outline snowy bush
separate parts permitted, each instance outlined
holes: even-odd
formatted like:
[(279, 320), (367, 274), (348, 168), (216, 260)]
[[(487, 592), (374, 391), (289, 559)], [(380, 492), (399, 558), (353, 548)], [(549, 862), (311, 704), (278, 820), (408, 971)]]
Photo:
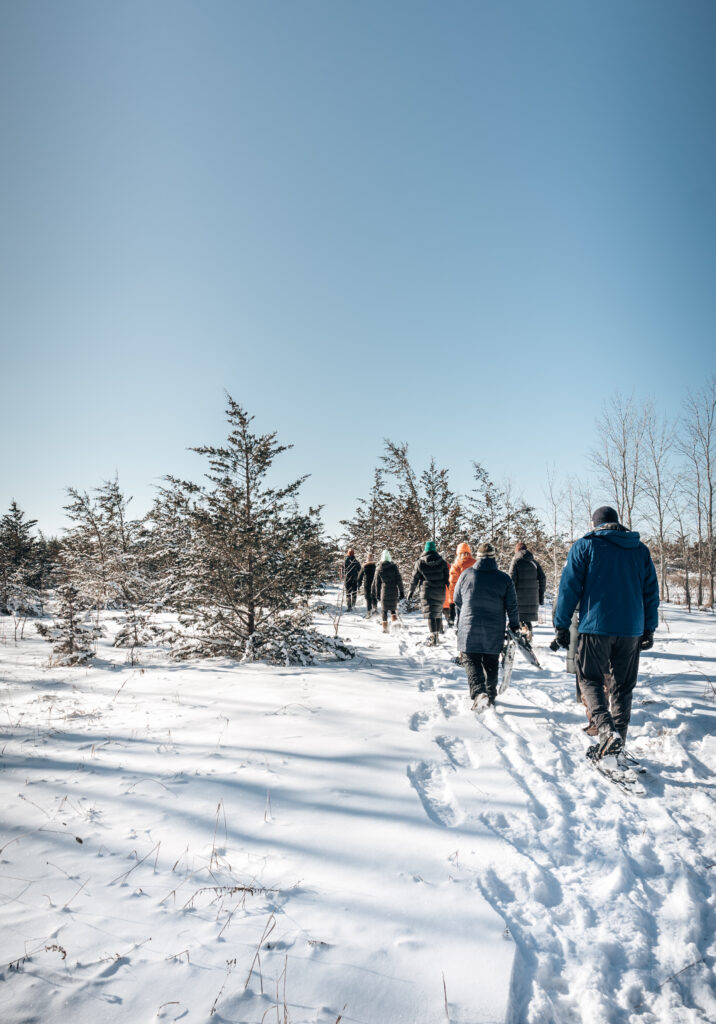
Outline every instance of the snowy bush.
[(53, 645), (53, 664), (64, 666), (84, 665), (94, 657), (96, 640), (102, 633), (101, 628), (86, 621), (88, 612), (83, 608), (77, 591), (71, 583), (64, 583), (57, 589), (57, 611), (52, 625), (37, 623), (36, 628), (42, 637)]
[(229, 657), (243, 662), (258, 661), (284, 665), (299, 664), (307, 665), (319, 661), (331, 659), (342, 661), (355, 657), (355, 649), (337, 637), (330, 637), (317, 631), (307, 624), (304, 616), (288, 617), (266, 624), (247, 637), (228, 635), (218, 631), (213, 634), (205, 630), (199, 632), (189, 631), (185, 628), (195, 624), (187, 620), (181, 621), (182, 628), (173, 627), (163, 633), (163, 639), (170, 644), (173, 659), (184, 660), (205, 657)]

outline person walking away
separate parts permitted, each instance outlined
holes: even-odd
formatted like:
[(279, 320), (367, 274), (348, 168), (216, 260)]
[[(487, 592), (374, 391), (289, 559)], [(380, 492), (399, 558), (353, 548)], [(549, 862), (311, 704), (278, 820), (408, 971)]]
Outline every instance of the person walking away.
[(450, 612), (450, 622), (455, 623), (455, 612), (454, 593), (457, 582), (460, 576), (465, 569), (474, 566), (476, 561), (472, 554), (470, 546), (467, 542), (463, 542), (457, 545), (455, 562), (450, 566), (449, 573), (448, 597)]
[(360, 562), (356, 559), (353, 547), (347, 550), (347, 556), (344, 563), (344, 579), (347, 610), (351, 610), (356, 604), (358, 585), (358, 578), (361, 567)]
[(393, 561), (391, 552), (387, 549), (382, 552), (381, 563), (374, 575), (372, 591), (375, 602), (381, 604), (383, 632), (388, 632), (388, 614), (390, 613), (392, 622), (397, 623), (397, 603), (405, 596), (403, 583), (398, 567)]
[(570, 550), (561, 578), (554, 620), (556, 639), (560, 646), (568, 648), (570, 622), (578, 604), (580, 611), (576, 660), (577, 679), (586, 704), (590, 722), (597, 729), (597, 744), (589, 749), (588, 756), (595, 759), (620, 753), (624, 746), (630, 721), (633, 691), (637, 681), (640, 652), (651, 648), (658, 623), (659, 592), (657, 575), (648, 547), (640, 541), (639, 534), (620, 525), (616, 510), (603, 505), (592, 513), (592, 530), (576, 541)]
[(437, 644), (439, 634), (442, 630), (442, 610), (449, 581), (449, 571), (447, 562), (438, 552), (434, 541), (430, 540), (425, 543), (424, 551), (417, 562), (412, 580), (408, 599), (411, 600), (414, 593), (419, 587), (424, 618), (428, 619), (430, 635), (427, 642), (432, 645)]
[(532, 623), (537, 621), (539, 613), (538, 609), (544, 602), (546, 583), (546, 576), (541, 566), (528, 549), (525, 541), (520, 541), (515, 545), (514, 554), (508, 572), (515, 586), (518, 604), (520, 622), (528, 640), (532, 640)]
[(369, 552), (366, 560), (360, 570), (357, 580), (358, 589), (362, 586), (367, 609), (367, 617), (370, 617), (377, 608), (377, 602), (374, 597), (372, 587), (376, 569), (373, 553)]
[(454, 593), (457, 616), (457, 630), (458, 650), (467, 675), (470, 697), (474, 708), (479, 697), (486, 694), (489, 706), (495, 706), (500, 655), (505, 641), (506, 621), (514, 632), (519, 628), (518, 606), (514, 585), (509, 575), (498, 569), (493, 545), (487, 542), (479, 545), (475, 566), (465, 568), (458, 579)]

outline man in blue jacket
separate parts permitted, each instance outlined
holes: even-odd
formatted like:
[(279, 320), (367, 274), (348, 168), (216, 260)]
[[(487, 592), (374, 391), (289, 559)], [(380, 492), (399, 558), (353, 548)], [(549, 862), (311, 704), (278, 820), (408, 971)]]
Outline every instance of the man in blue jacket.
[[(572, 546), (560, 582), (554, 621), (557, 642), (566, 649), (569, 645), (569, 627), (575, 608), (579, 605), (579, 636), (576, 658), (577, 677), (591, 721), (598, 731), (598, 745), (590, 749), (589, 756), (598, 758), (619, 753), (623, 748), (631, 715), (632, 695), (637, 679), (640, 651), (653, 647), (653, 635), (658, 623), (659, 590), (656, 571), (648, 548), (639, 540), (639, 534), (628, 530), (618, 522), (618, 514), (612, 507), (602, 506), (591, 515), (593, 529)], [(609, 703), (605, 691), (605, 680), (611, 673)]]

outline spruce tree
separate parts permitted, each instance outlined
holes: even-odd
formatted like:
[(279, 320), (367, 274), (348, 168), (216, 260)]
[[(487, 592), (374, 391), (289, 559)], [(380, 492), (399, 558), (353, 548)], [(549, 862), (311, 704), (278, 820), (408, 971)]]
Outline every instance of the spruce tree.
[(52, 626), (41, 623), (36, 624), (37, 631), (53, 646), (53, 664), (65, 666), (77, 666), (84, 665), (94, 657), (96, 641), (101, 631), (87, 621), (88, 612), (83, 605), (81, 595), (71, 582), (66, 579), (57, 587), (56, 599), (57, 605)]
[(283, 487), (270, 486), (267, 478), (276, 457), (293, 446), (278, 444), (275, 433), (255, 434), (251, 427), (253, 418), (227, 394), (228, 439), (222, 446), (204, 445), (191, 449), (208, 460), (205, 486), (169, 477), (151, 516), (154, 529), (153, 548), (157, 557), (166, 603), (179, 611), (182, 633), (177, 636), (176, 655), (211, 654), (244, 657), (267, 656), (275, 660), (302, 660), (301, 643), (312, 654), (324, 643), (306, 629), (310, 618), (309, 601), (331, 577), (331, 547), (324, 541), (318, 508), (301, 511), (296, 500), (305, 476)]
[(37, 539), (31, 534), (37, 520), (28, 520), (16, 502), (12, 501), (8, 512), (0, 520), (0, 614), (26, 615), (40, 613), (42, 604), (41, 579)]

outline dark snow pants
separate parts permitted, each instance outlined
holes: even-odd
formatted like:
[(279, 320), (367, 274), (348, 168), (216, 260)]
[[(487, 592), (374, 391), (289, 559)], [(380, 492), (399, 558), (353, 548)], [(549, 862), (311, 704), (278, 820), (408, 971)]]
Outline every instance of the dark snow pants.
[(617, 731), (625, 741), (631, 715), (632, 697), (638, 674), (641, 638), (584, 634), (580, 634), (576, 654), (577, 679), (586, 705), (590, 721), (598, 729), (604, 724)]
[(346, 599), (347, 609), (349, 610), (355, 607), (357, 598), (357, 588), (352, 589), (346, 588)]
[(364, 595), (367, 609), (367, 613), (370, 614), (373, 610), (377, 610), (377, 599), (373, 595), (371, 588), (364, 588)]
[(381, 600), (382, 618), (382, 622), (387, 622), (389, 613), (394, 616), (397, 611), (397, 598), (394, 600)]
[(496, 696), (499, 664), (499, 655), (482, 653), (462, 652), (461, 659), (466, 671), (469, 687), (470, 698), (474, 700), (479, 694), (487, 694), (490, 700), (494, 700)]

